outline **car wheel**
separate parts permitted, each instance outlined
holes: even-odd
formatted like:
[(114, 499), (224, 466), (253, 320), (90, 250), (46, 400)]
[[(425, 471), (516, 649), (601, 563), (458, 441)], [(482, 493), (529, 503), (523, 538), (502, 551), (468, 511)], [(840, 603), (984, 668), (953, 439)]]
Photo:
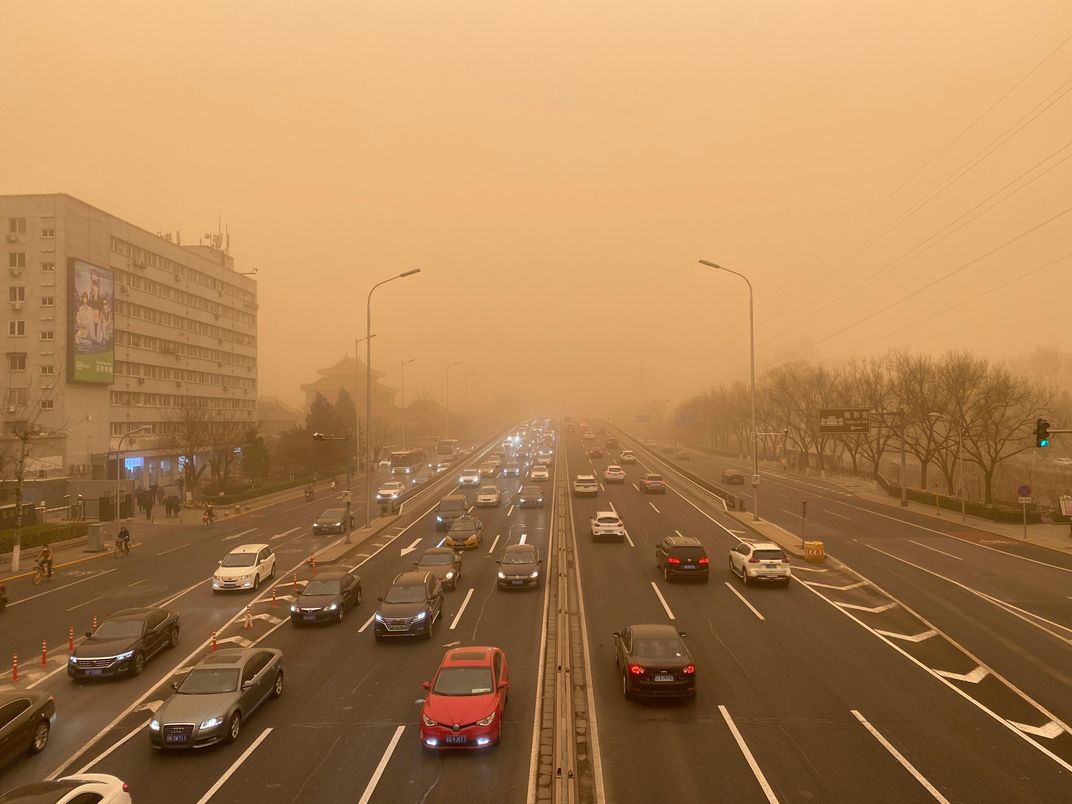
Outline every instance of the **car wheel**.
[(132, 675), (140, 675), (145, 666), (145, 659), (144, 654), (140, 651), (136, 651), (133, 657), (132, 664)]
[(666, 582), (670, 582), (671, 579), (669, 567), (668, 566), (663, 568), (663, 577)]
[(276, 564), (273, 562), (271, 570), (269, 577), (270, 579), (274, 579), (276, 576)]
[(282, 695), (284, 684), (284, 675), (282, 671), (277, 671), (276, 677), (272, 693), (272, 697), (278, 699)]
[(748, 586), (750, 582), (747, 574), (747, 570), (743, 567), (742, 568), (741, 577), (743, 585)]
[(358, 587), (356, 594), (354, 605), (359, 605), (362, 601), (362, 591), (361, 587)]
[(179, 636), (179, 628), (173, 628), (170, 633), (167, 645), (169, 649), (175, 648), (178, 644)]
[(626, 673), (623, 671), (621, 676), (622, 680), (622, 689), (623, 697), (627, 700), (631, 699), (631, 694), (629, 689), (627, 677)]
[(42, 719), (36, 726), (30, 748), (30, 753), (35, 754), (40, 753), (46, 747), (50, 733), (50, 722), (46, 719)]
[(252, 590), (255, 594), (258, 591), (260, 583), (260, 575), (256, 574), (254, 578), (254, 582), (253, 585)]
[(239, 712), (234, 712), (230, 718), (225, 736), (226, 743), (234, 743), (237, 739), (241, 729), (241, 716)]
[(335, 619), (336, 623), (342, 623), (344, 618), (345, 606), (341, 605), (337, 611)]

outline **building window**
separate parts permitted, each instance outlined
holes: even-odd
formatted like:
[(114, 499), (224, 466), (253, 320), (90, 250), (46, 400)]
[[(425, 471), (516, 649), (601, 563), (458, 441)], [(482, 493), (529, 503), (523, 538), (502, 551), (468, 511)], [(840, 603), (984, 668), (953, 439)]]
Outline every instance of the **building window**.
[(9, 255), (9, 268), (25, 268), (26, 262), (26, 256), (25, 252), (11, 252)]
[(41, 375), (46, 376), (53, 376), (55, 373), (55, 367), (52, 365), (42, 365), (40, 368)]
[(25, 291), (25, 287), (21, 286), (13, 286), (9, 288), (9, 302), (24, 302), (26, 297)]
[(54, 226), (48, 225), (50, 226), (43, 226), (41, 230), (41, 237), (47, 239), (51, 239), (55, 237), (55, 231)]
[(25, 336), (26, 332), (25, 321), (21, 320), (11, 320), (9, 323), (9, 336)]
[(41, 265), (42, 271), (47, 272), (55, 272), (55, 262), (43, 262)]
[(9, 371), (14, 372), (21, 372), (26, 370), (26, 353), (9, 353), (8, 356)]
[(42, 307), (54, 307), (55, 305), (54, 297), (50, 296), (42, 296), (40, 300)]
[(54, 410), (54, 400), (49, 399), (41, 401), (41, 411)]
[(14, 234), (26, 234), (26, 219), (23, 217), (11, 217), (9, 220), (9, 233)]
[(28, 392), (26, 388), (9, 388), (6, 392), (5, 400), (7, 405), (12, 406), (19, 406), (27, 404)]
[(54, 334), (52, 330), (42, 330), (40, 333), (40, 341), (54, 341)]

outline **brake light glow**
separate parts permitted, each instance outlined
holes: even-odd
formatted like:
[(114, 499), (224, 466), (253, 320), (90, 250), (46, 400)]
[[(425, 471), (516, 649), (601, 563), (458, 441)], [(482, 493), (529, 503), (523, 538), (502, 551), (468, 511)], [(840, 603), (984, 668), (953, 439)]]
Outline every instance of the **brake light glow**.
[(684, 667), (682, 672), (687, 675), (695, 674), (695, 667), (693, 664), (689, 664)]
[(631, 664), (629, 668), (631, 674), (636, 675), (644, 675), (646, 671), (644, 668), (637, 664)]
[(709, 558), (705, 556), (699, 559), (698, 562), (701, 565), (708, 565), (709, 563)]
[(676, 565), (681, 563), (680, 559), (676, 557), (670, 556), (667, 560), (669, 564), (674, 564)]

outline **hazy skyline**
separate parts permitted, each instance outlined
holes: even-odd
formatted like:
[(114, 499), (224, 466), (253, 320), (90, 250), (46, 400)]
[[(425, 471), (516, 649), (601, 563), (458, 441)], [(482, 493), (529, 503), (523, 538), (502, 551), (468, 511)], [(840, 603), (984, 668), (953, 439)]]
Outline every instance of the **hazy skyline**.
[[(756, 289), (758, 370), (790, 355), (841, 359), (903, 346), (930, 351), (969, 347), (999, 359), (1046, 344), (1072, 350), (1066, 301), (1072, 294), (1072, 258), (951, 311), (942, 311), (1070, 252), (1071, 212), (976, 263), (972, 261), (1072, 206), (1072, 99), (1063, 96), (1003, 143), (999, 138), (1069, 80), (1072, 44), (1066, 44), (943, 152), (945, 147), (1072, 33), (1072, 9), (1064, 2), (1017, 4), (938, 2), (921, 7), (757, 2), (722, 3), (546, 3), (520, 9), (492, 3), (342, 3), (227, 5), (192, 1), (163, 8), (122, 1), (101, 9), (70, 1), (10, 8), (11, 41), (0, 55), (15, 123), (6, 127), (3, 193), (66, 192), (152, 231), (181, 231), (185, 244), (224, 222), (239, 270), (259, 269), (260, 392), (295, 404), (317, 368), (335, 363), (365, 331), (365, 295), (373, 282), (416, 266), (422, 273), (376, 292), (374, 363), (397, 388), (399, 361), (410, 358), (406, 392), (441, 395), (446, 364), (460, 359), (450, 395), (459, 400), (467, 372), (488, 396), (503, 390), (557, 410), (639, 397), (642, 366), (646, 395), (676, 399), (713, 382), (747, 377), (747, 298), (743, 282), (695, 264), (702, 257), (748, 273)], [(919, 255), (898, 261), (1036, 164), (1036, 181)], [(997, 141), (999, 147), (912, 215), (880, 235)], [(960, 266), (960, 273), (881, 314), (882, 308)], [(860, 284), (860, 289), (826, 310), (815, 309)], [(882, 207), (875, 206), (932, 160)]]

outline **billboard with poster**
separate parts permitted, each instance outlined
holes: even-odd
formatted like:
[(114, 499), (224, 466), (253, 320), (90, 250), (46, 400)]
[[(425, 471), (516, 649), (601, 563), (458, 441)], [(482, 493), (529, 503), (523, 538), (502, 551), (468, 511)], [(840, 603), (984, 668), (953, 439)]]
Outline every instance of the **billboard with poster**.
[(73, 258), (68, 260), (68, 381), (111, 385), (114, 375), (114, 274), (111, 270)]

